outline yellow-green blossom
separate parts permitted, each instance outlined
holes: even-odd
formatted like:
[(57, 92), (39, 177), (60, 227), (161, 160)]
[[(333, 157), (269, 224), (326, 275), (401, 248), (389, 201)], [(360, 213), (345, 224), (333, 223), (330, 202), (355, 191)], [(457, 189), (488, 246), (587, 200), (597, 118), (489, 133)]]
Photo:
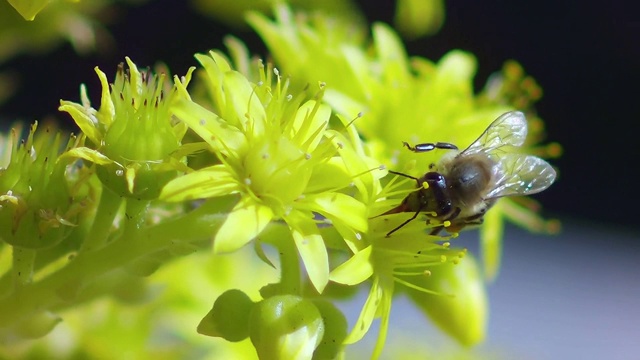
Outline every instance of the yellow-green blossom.
[[(374, 319), (380, 318), (381, 322), (377, 345), (373, 357), (377, 358), (380, 354), (385, 342), (392, 302), (396, 290), (396, 285), (433, 296), (443, 296), (444, 292), (454, 289), (443, 290), (424, 285), (424, 277), (429, 275), (431, 271), (461, 261), (467, 250), (451, 248), (451, 237), (431, 236), (425, 234), (425, 223), (419, 220), (408, 223), (396, 232), (391, 238), (385, 235), (408, 218), (409, 213), (401, 213), (382, 217), (374, 217), (370, 219), (368, 232), (361, 234), (360, 249), (347, 261), (333, 270), (330, 275), (330, 280), (342, 284), (354, 286), (371, 278), (372, 283), (368, 298), (361, 311), (359, 318), (345, 342), (349, 344), (359, 341), (368, 331)], [(378, 214), (395, 200), (388, 199), (393, 195), (407, 192), (399, 189), (399, 185), (392, 182), (375, 195), (371, 212)], [(484, 286), (479, 278), (475, 282), (469, 281), (466, 286)]]
[[(318, 291), (322, 291), (328, 281), (329, 267), (326, 247), (317, 225), (318, 221), (338, 224), (359, 231), (366, 231), (367, 226), (365, 205), (339, 190), (349, 186), (353, 179), (338, 153), (340, 145), (335, 141), (335, 135), (327, 129), (331, 113), (330, 108), (320, 102), (323, 94), (323, 84), (319, 89), (315, 99), (305, 101), (305, 93), (289, 93), (288, 80), (283, 80), (276, 69), (260, 64), (259, 78), (252, 82), (242, 74), (232, 69), (230, 63), (218, 53), (212, 52), (208, 55), (196, 55), (204, 70), (204, 79), (212, 100), (207, 106), (214, 111), (183, 97), (174, 107), (174, 113), (208, 144), (221, 163), (195, 171), (172, 181), (162, 190), (161, 199), (175, 201), (239, 194), (238, 203), (213, 238), (214, 252), (234, 252), (256, 237), (274, 220), (283, 220), (288, 226), (312, 282)], [(319, 220), (316, 214), (327, 220)]]
[[(287, 6), (277, 6), (275, 21), (256, 13), (250, 15), (249, 20), (267, 44), (278, 66), (296, 78), (311, 81), (321, 79), (330, 85), (324, 99), (337, 113), (345, 115), (362, 112), (364, 117), (356, 123), (365, 141), (367, 153), (391, 169), (419, 177), (444, 154), (442, 150), (416, 154), (403, 148), (401, 143), (446, 142), (455, 144), (461, 149), (466, 148), (484, 131), (491, 121), (503, 113), (517, 107), (528, 106), (541, 95), (536, 83), (508, 62), (503, 76), (492, 76), (484, 92), (476, 96), (473, 91), (473, 77), (476, 71), (476, 60), (471, 54), (458, 50), (452, 50), (436, 62), (420, 57), (409, 58), (400, 40), (393, 30), (384, 24), (374, 24), (370, 43), (360, 35), (366, 30), (325, 16), (295, 16)], [(501, 217), (510, 218), (504, 209), (515, 206), (512, 199), (503, 199), (491, 210), (492, 216), (486, 218), (485, 225), (493, 230), (482, 233), (484, 264), (489, 279), (497, 273), (501, 243), (500, 237)], [(541, 140), (541, 121), (530, 116), (530, 144)], [(559, 149), (556, 143), (548, 147), (529, 147), (528, 151), (541, 156), (558, 155)], [(521, 206), (521, 215), (529, 212), (527, 224), (530, 229), (541, 230), (534, 227), (536, 216)]]

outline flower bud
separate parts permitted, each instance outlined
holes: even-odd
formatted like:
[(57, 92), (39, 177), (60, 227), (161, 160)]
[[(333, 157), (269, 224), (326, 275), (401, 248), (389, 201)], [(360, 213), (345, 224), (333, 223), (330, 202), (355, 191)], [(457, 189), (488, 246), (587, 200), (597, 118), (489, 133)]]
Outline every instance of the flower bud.
[(330, 302), (322, 300), (317, 300), (313, 302), (320, 312), (325, 328), (324, 335), (313, 355), (313, 359), (336, 359), (343, 348), (343, 342), (347, 335), (348, 325), (346, 318), (338, 308)]
[(202, 319), (197, 328), (198, 333), (209, 336), (220, 337), (232, 342), (236, 342), (246, 339), (249, 335), (249, 317), (254, 304), (248, 296), (243, 292), (237, 289), (233, 289), (227, 291), (218, 297), (209, 313)]
[[(66, 177), (67, 162), (57, 161), (62, 139), (61, 134), (53, 134), (49, 129), (36, 133), (37, 123), (33, 123), (27, 140), (18, 141), (19, 130), (13, 130), (9, 145), (11, 157), (5, 169), (0, 163), (0, 232), (0, 239), (14, 246), (30, 249), (40, 249), (54, 246), (67, 236), (76, 222), (78, 213), (84, 208), (83, 196), (72, 190), (82, 180), (72, 176)], [(76, 147), (81, 140), (71, 135), (66, 148)]]
[(319, 310), (311, 301), (292, 295), (279, 295), (264, 300), (256, 305), (250, 314), (250, 337), (260, 359), (267, 360), (290, 359), (311, 359), (315, 350), (321, 342), (324, 334), (324, 323)]

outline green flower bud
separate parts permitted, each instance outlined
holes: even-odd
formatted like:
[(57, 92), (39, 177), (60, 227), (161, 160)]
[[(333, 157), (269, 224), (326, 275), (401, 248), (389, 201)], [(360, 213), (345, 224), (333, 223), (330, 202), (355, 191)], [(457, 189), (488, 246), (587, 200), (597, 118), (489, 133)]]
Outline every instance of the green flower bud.
[(419, 280), (412, 278), (412, 283), (422, 288), (437, 292), (442, 295), (430, 294), (413, 289), (407, 289), (408, 295), (442, 330), (465, 346), (471, 346), (483, 341), (486, 331), (488, 312), (487, 295), (483, 280), (479, 272), (477, 263), (472, 255), (468, 254), (456, 264), (448, 263), (433, 267), (430, 276), (424, 276)]
[[(40, 249), (54, 246), (69, 234), (77, 219), (77, 215), (83, 208), (82, 198), (71, 188), (77, 188), (75, 181), (85, 181), (71, 175), (66, 177), (67, 162), (57, 161), (62, 139), (61, 134), (53, 135), (50, 130), (36, 134), (37, 123), (33, 123), (27, 140), (18, 142), (19, 131), (13, 129), (9, 146), (11, 157), (6, 168), (0, 168), (0, 239), (12, 245), (29, 249)], [(75, 147), (80, 140), (73, 136), (68, 141), (67, 148)]]
[[(91, 142), (95, 148), (83, 148), (72, 152), (67, 156), (83, 158), (96, 164), (98, 176), (105, 186), (120, 196), (131, 197), (142, 200), (152, 200), (158, 197), (163, 186), (177, 176), (181, 158), (185, 154), (180, 152), (181, 141), (187, 128), (173, 119), (171, 106), (177, 99), (186, 95), (170, 84), (165, 74), (154, 74), (148, 70), (140, 71), (130, 59), (126, 58), (128, 69), (120, 65), (113, 84), (110, 86), (104, 73), (96, 68), (102, 87), (101, 105), (99, 110), (94, 109), (89, 101), (84, 86), (81, 91), (82, 105), (62, 100), (59, 110), (68, 112)], [(191, 69), (180, 84), (185, 87), (190, 79)], [(175, 83), (181, 82), (176, 76)]]
[(292, 295), (279, 295), (264, 300), (256, 305), (250, 315), (250, 337), (260, 359), (266, 360), (289, 359), (311, 359), (315, 350), (321, 342), (324, 334), (324, 323), (319, 310), (311, 301)]
[(218, 297), (209, 313), (202, 319), (197, 328), (198, 333), (209, 336), (216, 337), (221, 337), (232, 342), (242, 341), (249, 336), (249, 317), (254, 304), (248, 296), (243, 292), (237, 289), (233, 289), (227, 291)]
[(317, 300), (313, 302), (320, 312), (325, 328), (324, 335), (313, 355), (313, 359), (323, 360), (328, 359), (336, 359), (343, 348), (343, 342), (347, 335), (348, 325), (346, 318), (338, 308), (330, 302), (322, 300)]

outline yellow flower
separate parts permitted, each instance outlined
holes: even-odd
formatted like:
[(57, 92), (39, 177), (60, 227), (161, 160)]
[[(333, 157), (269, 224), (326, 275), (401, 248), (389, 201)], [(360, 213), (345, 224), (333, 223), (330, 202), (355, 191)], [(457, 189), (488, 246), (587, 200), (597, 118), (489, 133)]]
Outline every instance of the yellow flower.
[(253, 83), (242, 74), (232, 69), (230, 63), (220, 54), (212, 52), (208, 55), (196, 55), (204, 70), (205, 82), (210, 94), (212, 111), (184, 97), (174, 107), (175, 114), (206, 142), (221, 163), (189, 173), (172, 181), (162, 190), (161, 199), (169, 201), (220, 197), (232, 194), (240, 196), (238, 202), (213, 238), (214, 252), (229, 252), (237, 250), (259, 235), (271, 221), (283, 220), (287, 225), (312, 282), (321, 293), (328, 281), (329, 273), (327, 250), (317, 223), (331, 223), (361, 232), (367, 229), (366, 208), (361, 202), (340, 191), (352, 183), (353, 177), (338, 153), (347, 149), (348, 144), (340, 144), (336, 132), (328, 129), (331, 112), (329, 107), (321, 103), (324, 90), (322, 83), (314, 99), (305, 101), (305, 93), (289, 93), (289, 82), (282, 79), (277, 70), (259, 63), (258, 79)]

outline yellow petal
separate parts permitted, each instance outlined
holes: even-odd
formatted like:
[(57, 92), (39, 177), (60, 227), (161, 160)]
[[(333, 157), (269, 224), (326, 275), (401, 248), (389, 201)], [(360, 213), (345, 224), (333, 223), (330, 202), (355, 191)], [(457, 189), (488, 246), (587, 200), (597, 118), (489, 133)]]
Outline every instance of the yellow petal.
[(344, 341), (344, 344), (352, 344), (361, 340), (368, 331), (374, 319), (378, 309), (378, 306), (383, 297), (383, 293), (382, 289), (379, 285), (379, 279), (375, 278), (366, 301), (356, 322), (354, 327), (351, 332)]
[(329, 279), (329, 273), (328, 256), (325, 244), (317, 226), (309, 213), (308, 217), (306, 213), (295, 211), (288, 215), (285, 219), (287, 223), (291, 228), (293, 237), (308, 274), (311, 282), (319, 293), (322, 293)]
[(342, 284), (353, 286), (363, 282), (372, 276), (374, 270), (370, 258), (372, 250), (371, 246), (368, 247), (357, 253), (344, 263), (339, 266), (330, 273), (330, 280)]
[(484, 223), (480, 230), (481, 250), (484, 269), (484, 273), (485, 279), (490, 281), (494, 279), (498, 273), (501, 264), (502, 244), (503, 233), (504, 227), (503, 212), (500, 208), (501, 201), (497, 203), (491, 211), (486, 214), (484, 218)]
[(216, 254), (236, 251), (260, 234), (273, 218), (273, 211), (268, 207), (257, 203), (252, 199), (248, 197), (243, 197), (234, 208), (215, 236), (213, 242), (213, 250)]
[(349, 226), (358, 231), (366, 232), (368, 228), (367, 211), (366, 206), (361, 202), (350, 196), (340, 193), (322, 193), (309, 199), (316, 205), (313, 210), (325, 216), (333, 221), (339, 221)]
[(238, 128), (231, 126), (214, 113), (199, 105), (191, 101), (184, 100), (180, 100), (172, 106), (173, 113), (184, 122), (206, 142), (214, 149), (227, 156), (231, 150), (236, 152), (246, 147), (246, 139), (244, 135)]
[(298, 110), (293, 124), (293, 128), (296, 142), (301, 145), (304, 145), (308, 152), (312, 152), (317, 146), (323, 135), (331, 114), (331, 108), (328, 106), (320, 103), (313, 100), (309, 100), (302, 105)]
[(216, 165), (211, 167), (201, 169), (189, 174), (184, 175), (169, 182), (162, 190), (159, 198), (166, 201), (179, 201), (199, 199), (222, 196), (230, 194), (239, 190), (239, 187), (235, 179), (223, 165)]

